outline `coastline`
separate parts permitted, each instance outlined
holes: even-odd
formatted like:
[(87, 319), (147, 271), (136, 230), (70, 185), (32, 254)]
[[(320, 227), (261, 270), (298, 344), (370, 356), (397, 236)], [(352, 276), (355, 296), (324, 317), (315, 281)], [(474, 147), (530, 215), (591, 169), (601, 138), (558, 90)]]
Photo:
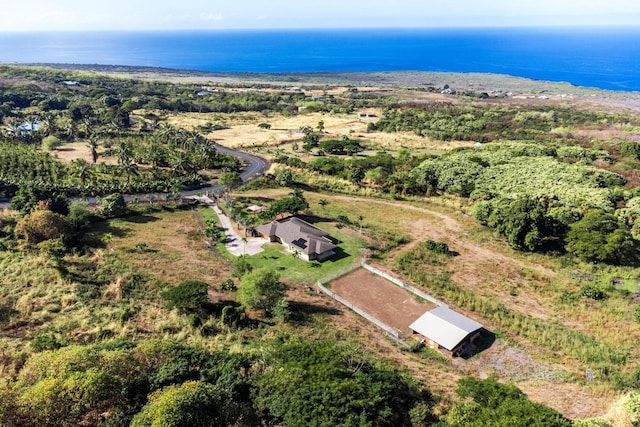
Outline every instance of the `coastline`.
[(640, 91), (623, 91), (577, 86), (570, 83), (540, 80), (503, 74), (466, 72), (410, 71), (299, 72), (265, 73), (243, 72), (219, 72), (199, 70), (140, 66), (60, 63), (30, 63), (0, 62), (0, 66), (27, 67), (41, 67), (68, 71), (101, 73), (119, 78), (130, 78), (154, 81), (164, 81), (176, 83), (240, 85), (267, 85), (287, 87), (294, 86), (304, 86), (315, 88), (344, 86), (349, 87), (420, 90), (429, 87), (443, 87), (447, 85), (459, 91), (466, 91), (496, 93), (511, 93), (517, 96), (532, 97), (540, 97), (553, 96), (561, 98), (587, 100), (640, 111)]

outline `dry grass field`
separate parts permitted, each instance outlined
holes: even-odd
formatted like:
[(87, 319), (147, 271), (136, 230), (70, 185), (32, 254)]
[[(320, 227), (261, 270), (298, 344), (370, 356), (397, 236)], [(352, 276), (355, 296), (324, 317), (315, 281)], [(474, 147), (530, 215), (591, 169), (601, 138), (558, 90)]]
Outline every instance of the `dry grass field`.
[[(470, 146), (473, 142), (463, 141), (454, 141), (444, 142), (418, 136), (410, 132), (389, 133), (383, 132), (367, 132), (367, 125), (378, 118), (360, 117), (360, 111), (351, 114), (307, 113), (303, 112), (297, 115), (287, 117), (277, 113), (272, 113), (267, 116), (251, 113), (238, 113), (230, 114), (208, 113), (204, 114), (194, 113), (167, 115), (166, 122), (174, 126), (190, 129), (210, 123), (221, 124), (229, 128), (211, 132), (207, 136), (222, 145), (234, 148), (272, 147), (285, 145), (295, 141), (301, 142), (303, 135), (299, 130), (306, 126), (316, 128), (320, 121), (324, 122), (324, 133), (327, 138), (338, 138), (343, 135), (364, 140), (368, 146), (375, 150), (386, 150), (395, 151), (402, 148), (443, 151), (462, 146)], [(367, 109), (366, 112), (380, 117), (382, 113), (379, 109)], [(271, 129), (263, 129), (257, 126), (261, 123), (271, 124)]]
[[(127, 257), (134, 266), (140, 270), (156, 276), (160, 280), (173, 284), (177, 284), (185, 280), (201, 280), (216, 285), (229, 275), (230, 270), (228, 264), (213, 257), (204, 243), (205, 238), (198, 229), (192, 211), (188, 210), (168, 213), (155, 213), (130, 217), (123, 220), (113, 220), (110, 225), (121, 237), (114, 239), (110, 245), (109, 249), (114, 251), (128, 253)], [(146, 243), (144, 251), (137, 248), (138, 243)]]

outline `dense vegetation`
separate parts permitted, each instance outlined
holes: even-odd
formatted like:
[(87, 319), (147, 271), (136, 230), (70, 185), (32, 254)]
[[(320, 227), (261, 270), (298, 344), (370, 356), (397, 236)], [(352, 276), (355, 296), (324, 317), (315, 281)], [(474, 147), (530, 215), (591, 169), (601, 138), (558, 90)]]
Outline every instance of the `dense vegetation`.
[[(429, 413), (432, 397), (418, 389), (415, 383), (388, 367), (378, 364), (356, 350), (333, 343), (308, 343), (294, 340), (290, 345), (277, 342), (267, 343), (267, 358), (258, 358), (254, 352), (233, 353), (226, 351), (211, 352), (202, 347), (183, 344), (170, 340), (148, 340), (135, 343), (127, 340), (106, 341), (100, 344), (81, 346), (74, 345), (33, 354), (26, 360), (15, 381), (5, 381), (0, 384), (2, 395), (6, 397), (0, 405), (0, 420), (5, 426), (40, 425), (55, 426), (72, 425), (193, 426), (244, 425), (331, 425), (394, 426), (411, 425), (412, 417), (421, 425), (434, 419)], [(418, 404), (423, 409), (418, 416), (411, 412)]]
[(373, 130), (383, 130), (388, 132), (411, 131), (419, 135), (446, 141), (454, 140), (473, 141), (482, 143), (503, 140), (534, 140), (543, 141), (553, 139), (549, 133), (555, 129), (570, 128), (576, 125), (603, 122), (623, 121), (626, 126), (640, 126), (639, 120), (626, 117), (616, 117), (606, 113), (582, 111), (568, 108), (514, 106), (466, 104), (432, 103), (425, 107), (391, 109), (387, 110), (384, 117), (369, 128)]

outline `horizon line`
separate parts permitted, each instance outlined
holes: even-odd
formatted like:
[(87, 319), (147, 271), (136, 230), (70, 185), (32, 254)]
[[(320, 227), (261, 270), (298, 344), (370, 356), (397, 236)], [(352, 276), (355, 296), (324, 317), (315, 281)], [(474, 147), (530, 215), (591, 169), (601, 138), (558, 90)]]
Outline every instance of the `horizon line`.
[(127, 32), (131, 33), (174, 32), (208, 32), (259, 31), (333, 31), (382, 30), (454, 30), (475, 29), (479, 30), (502, 29), (583, 29), (591, 28), (610, 29), (640, 29), (640, 23), (636, 24), (623, 23), (618, 24), (605, 23), (601, 24), (587, 23), (589, 24), (568, 23), (566, 24), (528, 24), (506, 25), (460, 25), (438, 26), (365, 26), (343, 27), (246, 27), (212, 28), (172, 28), (168, 29), (156, 28), (137, 29), (133, 28), (129, 29), (30, 29), (0, 30), (0, 34), (35, 33), (98, 33), (102, 32), (123, 33)]

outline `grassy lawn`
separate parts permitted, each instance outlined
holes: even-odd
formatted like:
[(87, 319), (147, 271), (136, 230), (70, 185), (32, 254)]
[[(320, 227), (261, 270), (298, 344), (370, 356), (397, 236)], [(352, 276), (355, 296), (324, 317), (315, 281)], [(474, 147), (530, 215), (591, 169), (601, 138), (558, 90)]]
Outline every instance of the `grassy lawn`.
[[(339, 241), (336, 255), (323, 262), (307, 262), (301, 259), (297, 259), (280, 244), (267, 244), (263, 245), (264, 252), (247, 257), (254, 269), (269, 268), (278, 271), (282, 279), (288, 282), (311, 284), (324, 277), (346, 269), (357, 260), (361, 250), (366, 246), (356, 231), (344, 228), (339, 230), (335, 225), (324, 224), (320, 227), (330, 233), (331, 237)], [(205, 222), (211, 218), (219, 225), (219, 219), (213, 210), (207, 207), (199, 210)], [(216, 250), (226, 258), (233, 262), (236, 258), (227, 251), (223, 243), (217, 243)]]
[(361, 239), (357, 236), (347, 232), (341, 232), (336, 227), (322, 227), (330, 233), (333, 238), (339, 239), (337, 254), (322, 263), (312, 262), (307, 262), (301, 259), (297, 259), (280, 244), (270, 243), (263, 246), (264, 252), (248, 257), (254, 269), (263, 268), (274, 269), (280, 273), (282, 279), (289, 282), (312, 284), (321, 278), (342, 271), (357, 261), (361, 249), (364, 245)]

